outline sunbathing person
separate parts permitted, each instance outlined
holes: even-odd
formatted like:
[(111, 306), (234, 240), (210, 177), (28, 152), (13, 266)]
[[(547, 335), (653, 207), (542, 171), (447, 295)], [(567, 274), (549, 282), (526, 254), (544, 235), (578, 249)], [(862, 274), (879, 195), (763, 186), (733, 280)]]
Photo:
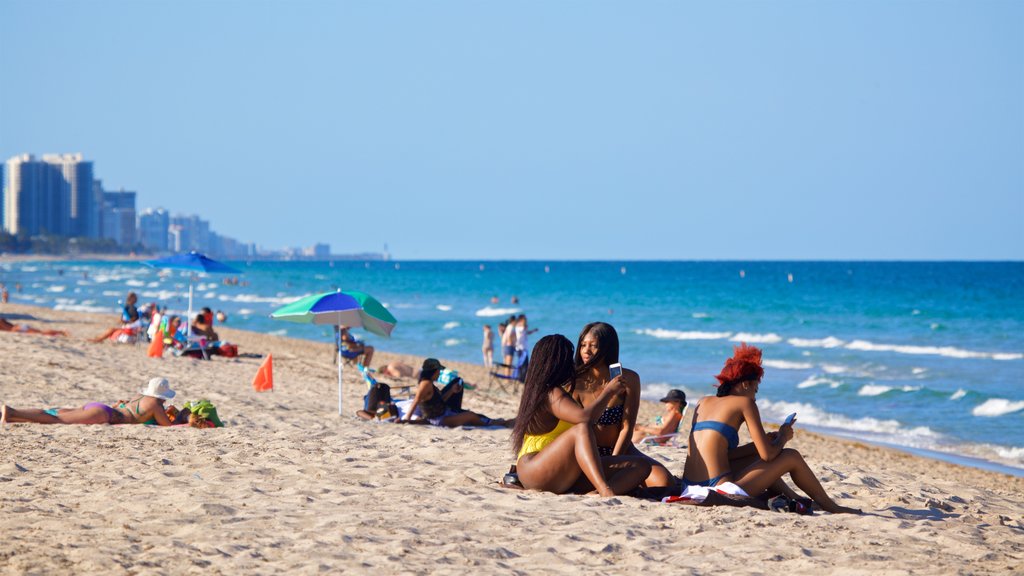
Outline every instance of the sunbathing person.
[(347, 326), (339, 326), (341, 346), (340, 354), (343, 358), (351, 360), (364, 356), (362, 363), (365, 367), (370, 368), (375, 348), (365, 344), (351, 335)]
[(119, 342), (125, 342), (134, 341), (142, 325), (140, 316), (137, 307), (136, 309), (137, 295), (133, 292), (129, 292), (126, 297), (124, 306), (122, 308), (120, 325), (109, 329), (102, 335), (90, 340), (96, 344), (108, 339)]
[(0, 318), (0, 331), (20, 333), (31, 334), (39, 334), (49, 336), (68, 336), (67, 331), (37, 329), (26, 324), (14, 324), (3, 318)]
[(205, 338), (211, 341), (215, 341), (219, 340), (218, 333), (213, 329), (214, 319), (214, 314), (210, 308), (204, 307), (196, 317), (191, 326), (191, 331), (194, 335)]
[(674, 389), (659, 401), (666, 404), (665, 413), (659, 417), (657, 424), (653, 426), (637, 425), (634, 430), (632, 440), (634, 444), (641, 442), (645, 437), (654, 437), (655, 442), (661, 443), (665, 440), (659, 438), (676, 433), (683, 416), (683, 411), (687, 405), (685, 393), (681, 390)]
[[(622, 369), (622, 380), (625, 394), (610, 401), (597, 420), (595, 432), (600, 456), (614, 456), (627, 455), (647, 458), (651, 468), (650, 476), (645, 480), (646, 487), (660, 487), (676, 485), (677, 481), (664, 465), (639, 451), (633, 443), (633, 433), (639, 408), (641, 386), (639, 377), (634, 370)], [(592, 406), (609, 382), (609, 365), (619, 362), (619, 339), (613, 326), (603, 322), (595, 322), (585, 326), (580, 334), (574, 360), (577, 373), (577, 386), (572, 395), (584, 407)]]
[(492, 425), (505, 426), (510, 423), (506, 420), (489, 418), (471, 411), (455, 411), (447, 405), (445, 399), (434, 383), (444, 368), (439, 361), (433, 358), (428, 358), (422, 365), (418, 384), (413, 401), (409, 408), (403, 421), (410, 422), (415, 411), (418, 406), (425, 420), (436, 426), (453, 427), (466, 425), (473, 426), (487, 426)]
[(121, 401), (112, 406), (96, 402), (87, 403), (81, 408), (39, 409), (17, 409), (4, 405), (0, 409), (0, 424), (6, 423), (75, 424), (156, 424), (162, 426), (172, 425), (164, 407), (164, 401), (173, 398), (175, 394), (165, 378), (152, 378), (134, 399)]
[[(799, 452), (783, 447), (793, 436), (792, 425), (785, 425), (776, 433), (765, 433), (756, 403), (756, 396), (763, 373), (760, 350), (755, 347), (740, 344), (717, 377), (717, 396), (703, 398), (695, 410), (684, 473), (683, 484), (713, 487), (727, 480), (737, 485), (750, 495), (757, 496), (772, 488), (778, 491), (788, 491), (781, 479), (786, 474), (825, 511), (836, 513), (861, 513), (857, 509), (841, 506), (830, 498)], [(753, 443), (738, 446), (738, 428), (745, 422)]]
[(413, 366), (399, 362), (392, 362), (377, 369), (378, 374), (393, 378), (409, 378), (413, 377), (415, 370)]
[(534, 346), (511, 439), (517, 458), (516, 468), (519, 481), (525, 488), (561, 493), (595, 490), (601, 497), (627, 493), (638, 487), (650, 473), (649, 460), (642, 456), (610, 456), (603, 459), (598, 453), (595, 424), (607, 405), (620, 398), (626, 391), (621, 375), (608, 382), (587, 408), (581, 407), (572, 397), (576, 381), (572, 343), (561, 334), (542, 337)]

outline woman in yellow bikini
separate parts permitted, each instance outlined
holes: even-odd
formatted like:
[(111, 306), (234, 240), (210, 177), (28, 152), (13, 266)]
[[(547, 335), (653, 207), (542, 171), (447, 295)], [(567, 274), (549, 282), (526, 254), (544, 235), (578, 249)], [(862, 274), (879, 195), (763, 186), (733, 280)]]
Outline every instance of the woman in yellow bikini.
[(525, 488), (561, 493), (584, 491), (594, 489), (602, 496), (625, 494), (638, 487), (650, 472), (650, 464), (641, 456), (613, 456), (602, 458), (598, 455), (594, 425), (610, 401), (625, 391), (620, 377), (611, 380), (590, 406), (583, 408), (572, 399), (575, 380), (572, 343), (562, 335), (550, 335), (540, 339), (533, 349), (516, 421), (512, 434), (512, 444), (518, 458), (516, 466), (519, 480)]
[(40, 409), (27, 409), (19, 410), (5, 405), (0, 408), (0, 424), (6, 423), (75, 424), (154, 424), (167, 427), (172, 424), (164, 409), (164, 401), (173, 398), (175, 394), (165, 378), (152, 378), (146, 387), (140, 390), (140, 395), (130, 400), (121, 401), (112, 406), (97, 402), (91, 402), (80, 408)]

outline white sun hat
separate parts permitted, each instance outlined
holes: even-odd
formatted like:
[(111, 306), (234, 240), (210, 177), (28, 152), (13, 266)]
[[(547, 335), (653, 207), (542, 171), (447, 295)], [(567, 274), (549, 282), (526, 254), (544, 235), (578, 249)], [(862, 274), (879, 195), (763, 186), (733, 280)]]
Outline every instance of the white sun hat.
[(143, 395), (166, 400), (169, 400), (175, 396), (175, 391), (171, 390), (167, 378), (156, 377), (151, 379), (146, 387), (142, 388), (139, 392)]

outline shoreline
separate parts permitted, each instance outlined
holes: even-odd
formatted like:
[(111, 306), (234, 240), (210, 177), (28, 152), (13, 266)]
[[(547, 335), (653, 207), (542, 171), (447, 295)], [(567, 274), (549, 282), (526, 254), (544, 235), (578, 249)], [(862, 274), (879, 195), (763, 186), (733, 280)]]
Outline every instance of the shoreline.
[[(1023, 568), (1024, 478), (935, 461), (896, 450), (798, 429), (791, 446), (800, 451), (827, 491), (842, 504), (863, 508), (866, 515), (801, 515), (746, 508), (671, 505), (624, 496), (606, 499), (505, 489), (496, 484), (514, 461), (507, 429), (448, 429), (361, 421), (353, 416), (366, 389), (353, 368), (344, 371), (345, 416), (337, 416), (337, 373), (330, 344), (219, 327), (223, 337), (245, 353), (274, 354), (274, 392), (257, 393), (250, 384), (263, 358), (147, 359), (145, 346), (85, 342), (111, 324), (110, 316), (9, 304), (0, 309), (38, 327), (69, 330), (69, 338), (0, 333), (0, 401), (18, 408), (64, 406), (126, 398), (153, 376), (165, 376), (178, 393), (173, 404), (205, 397), (214, 403), (227, 427), (209, 430), (139, 426), (52, 426), (13, 423), (0, 431), (0, 551), (6, 573), (62, 573), (85, 570), (172, 573), (198, 571), (266, 573), (327, 571), (366, 574), (388, 571), (453, 574), (472, 571), (546, 573), (586, 570), (598, 573), (739, 573), (757, 569), (797, 574), (884, 572), (891, 573), (1009, 573)], [(514, 417), (519, 396), (487, 385), (480, 365), (441, 360), (480, 387), (466, 394), (464, 407), (494, 417)], [(643, 449), (680, 476), (686, 449), (664, 446)], [(373, 365), (394, 361), (418, 364), (423, 358), (377, 350)], [(640, 421), (661, 412), (655, 403), (643, 402)]]

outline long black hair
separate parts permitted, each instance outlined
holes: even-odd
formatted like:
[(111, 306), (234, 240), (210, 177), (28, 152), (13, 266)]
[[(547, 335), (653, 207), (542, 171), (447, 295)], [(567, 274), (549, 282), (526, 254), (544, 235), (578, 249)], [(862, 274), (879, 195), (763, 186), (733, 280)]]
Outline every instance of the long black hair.
[(533, 348), (530, 358), (518, 412), (511, 435), (513, 452), (518, 453), (528, 432), (543, 433), (536, 429), (540, 419), (550, 414), (549, 395), (552, 389), (568, 385), (567, 392), (571, 394), (575, 384), (575, 372), (573, 364), (573, 345), (565, 336), (557, 334), (542, 337)]
[[(585, 325), (579, 335), (574, 358), (574, 363), (577, 375), (581, 375), (596, 365), (602, 364), (606, 366), (619, 362), (619, 340), (616, 331), (613, 326), (604, 322), (593, 322)], [(584, 338), (590, 333), (598, 340), (598, 353), (587, 363), (583, 362), (580, 351)]]

